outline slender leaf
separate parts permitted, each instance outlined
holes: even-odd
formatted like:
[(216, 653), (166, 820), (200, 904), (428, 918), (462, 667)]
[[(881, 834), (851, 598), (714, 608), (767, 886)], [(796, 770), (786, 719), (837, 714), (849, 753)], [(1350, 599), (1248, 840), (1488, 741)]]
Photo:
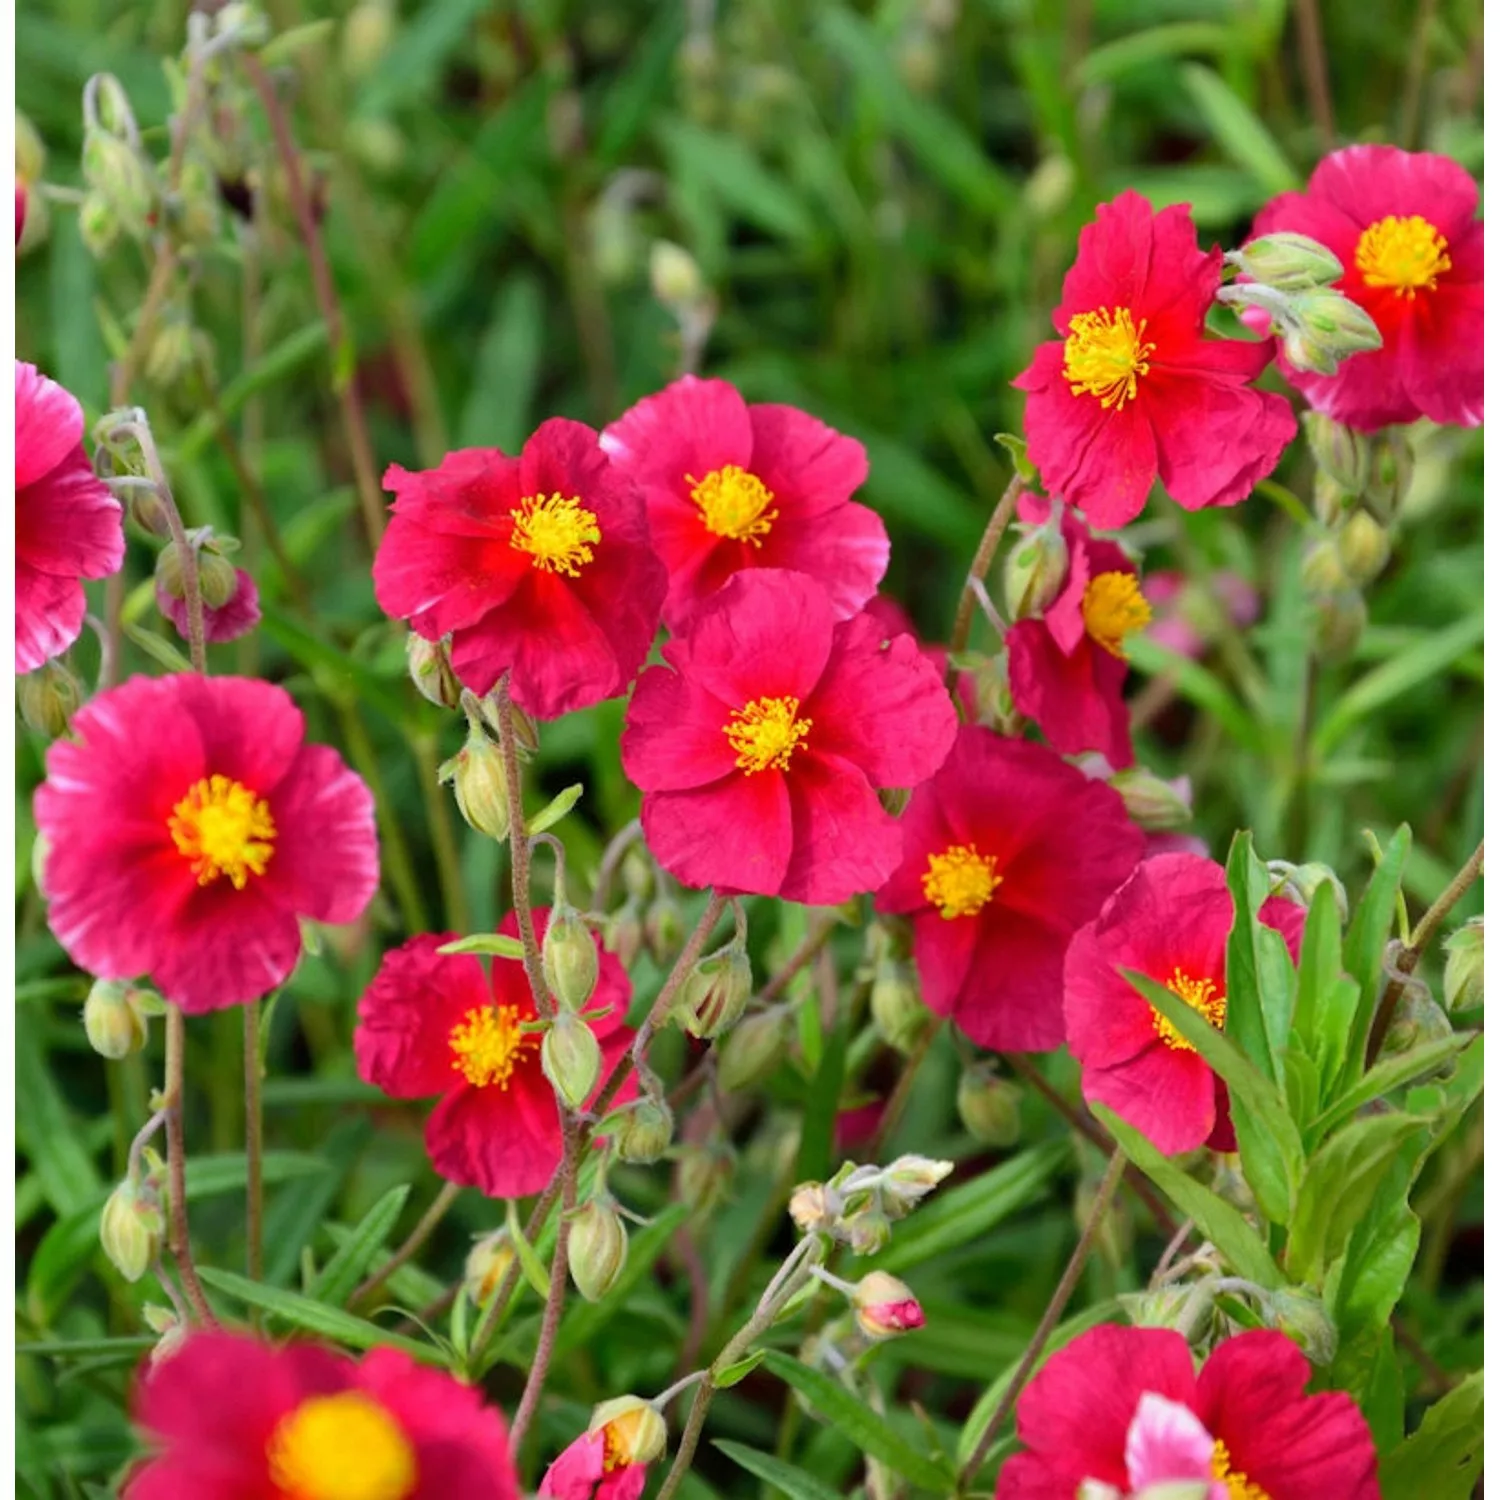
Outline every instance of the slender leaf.
[(410, 1184), (400, 1184), (387, 1191), (372, 1207), (354, 1228), (350, 1236), (339, 1245), (308, 1290), (309, 1296), (336, 1306), (343, 1304), (378, 1257), (383, 1254), (385, 1242), (395, 1225), (410, 1193)]
[(841, 1494), (823, 1481), (772, 1456), (730, 1440), (716, 1439), (713, 1445), (740, 1466), (792, 1500), (842, 1500)]
[(1253, 175), (1267, 196), (1294, 190), (1301, 186), (1300, 178), (1260, 119), (1217, 73), (1198, 63), (1182, 64), (1181, 76), (1205, 123), (1225, 155), (1242, 166)]
[(1350, 1030), (1350, 1042), (1342, 1079), (1346, 1088), (1355, 1084), (1364, 1066), (1365, 1044), (1384, 983), (1384, 954), (1390, 938), (1406, 862), (1411, 848), (1411, 830), (1404, 823), (1388, 841), (1382, 856), (1353, 914), (1344, 943), (1344, 967), (1359, 986), (1359, 1002)]

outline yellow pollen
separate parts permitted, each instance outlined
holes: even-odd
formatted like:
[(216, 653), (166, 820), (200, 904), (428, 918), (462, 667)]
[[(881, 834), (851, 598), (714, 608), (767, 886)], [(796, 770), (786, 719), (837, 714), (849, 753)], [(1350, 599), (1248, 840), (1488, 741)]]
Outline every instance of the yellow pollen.
[(928, 855), (928, 872), (923, 876), (922, 887), (925, 898), (940, 909), (942, 917), (950, 920), (962, 916), (974, 916), (987, 904), (1003, 879), (995, 873), (996, 856), (981, 855), (973, 843), (966, 845), (953, 845), (941, 853)]
[(630, 1462), (629, 1437), (618, 1429), (618, 1422), (608, 1422), (602, 1430), (604, 1441), (603, 1470), (607, 1474), (628, 1466)]
[(200, 886), (207, 886), (221, 876), (227, 876), (236, 890), (244, 890), (250, 874), (263, 875), (274, 851), (277, 829), (267, 802), (239, 782), (218, 774), (197, 781), (174, 807), (167, 826), (177, 849), (191, 861), (193, 872)]
[[(1189, 1005), (1215, 1027), (1222, 1031), (1225, 1019), (1226, 999), (1217, 993), (1218, 986), (1211, 980), (1189, 978), (1179, 967), (1165, 987)], [(1175, 1050), (1192, 1050), (1192, 1044), (1186, 1040), (1170, 1021), (1158, 1012), (1152, 1012), (1157, 1033), (1167, 1046)]]
[(1267, 1491), (1247, 1478), (1244, 1472), (1232, 1470), (1230, 1454), (1223, 1440), (1216, 1440), (1211, 1460), (1213, 1477), (1227, 1488), (1229, 1500), (1272, 1500)]
[(279, 1493), (291, 1500), (409, 1500), (419, 1479), (416, 1454), (400, 1426), (385, 1408), (358, 1391), (307, 1398), (277, 1424), (267, 1445), (268, 1477)]
[(1447, 239), (1431, 224), (1420, 216), (1387, 216), (1367, 228), (1360, 237), (1355, 252), (1355, 265), (1367, 286), (1390, 289), (1395, 295), (1411, 300), (1419, 290), (1430, 291), (1435, 287), (1439, 276), (1452, 268)]
[(690, 498), (700, 511), (706, 529), (718, 536), (746, 542), (758, 549), (761, 545), (760, 538), (769, 533), (779, 511), (768, 509), (775, 497), (759, 478), (737, 465), (731, 464), (707, 474), (700, 482), (689, 475), (684, 478), (691, 487)]
[(1071, 317), (1064, 352), (1063, 374), (1075, 396), (1088, 394), (1097, 398), (1105, 410), (1118, 409), (1137, 395), (1138, 379), (1150, 373), (1149, 356), (1155, 352), (1156, 344), (1144, 340), (1146, 319), (1137, 323), (1128, 308), (1116, 307), (1111, 310), (1103, 308)]
[(788, 770), (793, 752), (805, 745), (813, 721), (795, 717), (801, 701), (795, 697), (763, 698), (747, 701), (743, 708), (732, 711), (723, 730), (737, 754), (736, 766), (748, 775), (771, 768)]
[(510, 512), (514, 525), (511, 541), (512, 548), (531, 554), (534, 568), (577, 578), (582, 565), (592, 562), (594, 555), (591, 544), (602, 541), (596, 514), (582, 506), (577, 498), (554, 493), (547, 496), (536, 495), (525, 498), (519, 507)]
[(1135, 574), (1116, 570), (1091, 577), (1084, 593), (1082, 611), (1085, 630), (1096, 643), (1115, 656), (1124, 657), (1122, 642), (1126, 636), (1145, 628), (1151, 622), (1152, 612), (1141, 592)]
[(449, 1033), (449, 1043), (453, 1056), (453, 1066), (470, 1084), (481, 1088), (496, 1084), (506, 1088), (522, 1051), (540, 1045), (536, 1034), (522, 1032), (517, 1009), (511, 1005), (473, 1008)]

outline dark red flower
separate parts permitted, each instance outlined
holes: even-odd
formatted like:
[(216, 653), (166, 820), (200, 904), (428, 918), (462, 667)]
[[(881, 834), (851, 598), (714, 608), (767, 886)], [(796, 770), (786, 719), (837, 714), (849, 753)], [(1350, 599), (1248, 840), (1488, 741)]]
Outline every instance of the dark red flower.
[[(1068, 1047), (1081, 1064), (1084, 1097), (1108, 1106), (1170, 1155), (1206, 1144), (1231, 1151), (1235, 1142), (1224, 1086), (1191, 1045), (1118, 971), (1132, 969), (1166, 986), (1216, 1026), (1223, 1028), (1226, 1006), (1226, 949), (1234, 914), (1224, 869), (1212, 860), (1181, 852), (1146, 859), (1091, 923), (1076, 934), (1066, 955), (1064, 1005)], [(1280, 932), (1297, 957), (1305, 912), (1291, 901), (1274, 896), (1261, 907), (1260, 921)]]
[(295, 1342), (278, 1348), (255, 1338), (215, 1330), (192, 1332), (178, 1349), (144, 1368), (131, 1403), (136, 1422), (158, 1453), (137, 1467), (124, 1486), (123, 1500), (343, 1500), (356, 1495), (376, 1500), (518, 1500), (519, 1493), (504, 1420), (476, 1390), (391, 1348), (376, 1348), (358, 1361), (313, 1343)]
[(937, 768), (952, 741), (957, 719), (938, 673), (908, 634), (887, 641), (883, 627), (865, 613), (840, 622), (823, 589), (805, 574), (757, 568), (737, 575), (701, 609), (685, 632), (663, 648), (668, 667), (652, 667), (641, 677), (629, 707), (622, 749), (626, 774), (645, 793), (642, 816), (646, 841), (662, 866), (687, 885), (782, 897), (815, 905), (833, 905), (883, 884), (900, 859), (901, 837), (896, 821), (881, 807), (876, 788), (913, 786)]
[(388, 615), (408, 620), (417, 634), (433, 642), (451, 634), (451, 661), (458, 678), (476, 693), (485, 694), (509, 670), (513, 701), (536, 717), (552, 718), (621, 694), (646, 657), (659, 622), (667, 577), (652, 548), (640, 494), (602, 455), (595, 431), (580, 423), (556, 417), (542, 424), (514, 459), (493, 449), (465, 449), (448, 454), (437, 469), (413, 473), (393, 464), (384, 479), (397, 498), (373, 567), (377, 601)]
[(41, 884), (49, 900), (48, 924), (73, 961), (100, 978), (149, 976), (164, 996), (192, 1015), (256, 999), (288, 979), (302, 951), (301, 918), (332, 924), (353, 923), (369, 904), (379, 877), (373, 801), (365, 785), (330, 747), (305, 743), (303, 715), (283, 688), (259, 681), (180, 674), (156, 679), (136, 677), (86, 703), (73, 719), (73, 739), (56, 741), (47, 751), (47, 779), (35, 794), (36, 821), (49, 846)]
[(1271, 358), (1272, 344), (1205, 337), (1205, 320), (1221, 281), (1222, 253), (1199, 251), (1189, 208), (1179, 204), (1156, 214), (1141, 195), (1128, 191), (1099, 207), (1097, 219), (1081, 233), (1078, 259), (1063, 281), (1062, 301), (1052, 318), (1061, 341), (1045, 342), (1015, 384), (1028, 392), (1024, 419), (1028, 453), (1048, 491), (1081, 508), (1095, 527), (1111, 531), (1137, 517), (1157, 476), (1170, 497), (1188, 509), (1239, 502), (1272, 470), (1298, 426), (1285, 398), (1248, 387)]
[(1345, 1392), (1304, 1393), (1312, 1369), (1293, 1341), (1279, 1332), (1260, 1330), (1241, 1333), (1221, 1343), (1196, 1374), (1188, 1341), (1175, 1330), (1104, 1325), (1088, 1330), (1052, 1356), (1019, 1397), (1016, 1423), (1022, 1450), (1002, 1464), (995, 1500), (1074, 1500), (1087, 1480), (1129, 1493), (1136, 1485), (1127, 1458), (1127, 1439), (1139, 1432), (1143, 1399), (1152, 1395), (1185, 1409), (1212, 1439), (1208, 1470), (1225, 1500), (1379, 1500), (1376, 1453), (1368, 1427), (1353, 1399)]
[(875, 899), (878, 910), (912, 915), (915, 955), (924, 1002), (938, 1015), (952, 1015), (958, 1028), (978, 1044), (997, 1050), (1046, 1051), (1063, 1041), (1062, 994), (1063, 957), (1073, 933), (1092, 918), (1139, 861), (1144, 836), (1129, 820), (1117, 791), (1086, 776), (1043, 745), (998, 736), (979, 726), (964, 726), (943, 766), (931, 780), (917, 787), (902, 818), (903, 854), (900, 866)]
[[(478, 956), (438, 954), (454, 934), (416, 936), (388, 953), (359, 1003), (354, 1046), (360, 1076), (393, 1097), (411, 1100), (442, 1095), (426, 1124), (426, 1145), (435, 1170), (451, 1182), (474, 1186), (492, 1197), (515, 1198), (542, 1191), (561, 1161), (562, 1143), (555, 1091), (541, 1069), (540, 1034), (520, 1029), (537, 1016), (524, 968), (518, 961), (493, 959), (488, 979)], [(626, 1025), (630, 987), (617, 957), (601, 952), (599, 978), (589, 1008), (606, 1008), (606, 1014), (589, 1023), (603, 1051), (602, 1077), (607, 1076), (634, 1036)], [(515, 937), (518, 926), (514, 911), (506, 917), (499, 931)], [(539, 933), (545, 929), (549, 912), (540, 908), (533, 913)]]
[(606, 1432), (602, 1431), (584, 1432), (570, 1444), (548, 1468), (537, 1491), (541, 1500), (638, 1500), (644, 1489), (650, 1465), (645, 1463), (615, 1461)]
[(86, 604), (81, 579), (103, 578), (117, 571), (123, 563), (125, 547), (121, 506), (94, 472), (83, 445), (84, 417), (80, 403), (65, 389), (44, 376), (31, 364), (15, 361), (16, 442), (15, 459), (16, 632), (15, 671), (30, 672), (71, 646), (82, 630)]
[(1316, 410), (1362, 431), (1426, 417), (1434, 422), (1472, 426), (1483, 420), (1483, 222), (1477, 218), (1478, 189), (1472, 176), (1450, 158), (1382, 145), (1356, 145), (1332, 153), (1316, 166), (1305, 193), (1286, 193), (1270, 201), (1256, 218), (1251, 236), (1290, 231), (1310, 235), (1340, 259), (1345, 273), (1334, 285), (1369, 314), (1382, 335), (1382, 347), (1345, 359), (1332, 377), (1294, 370), (1282, 359), (1282, 370)]
[[(209, 643), (220, 643), (238, 639), (256, 627), (261, 619), (258, 590), (251, 575), (243, 569), (235, 569), (236, 589), (226, 603), (218, 607), (203, 606), (204, 638)], [(184, 640), (189, 639), (188, 608), (185, 599), (174, 598), (158, 583), (155, 596), (159, 609), (172, 623)]]
[(816, 577), (827, 590), (837, 618), (852, 616), (872, 597), (889, 560), (889, 541), (878, 514), (850, 499), (867, 475), (864, 447), (796, 408), (775, 404), (747, 404), (730, 383), (687, 375), (633, 407), (604, 431), (601, 441), (612, 462), (641, 487), (654, 543), (671, 576), (664, 614), (670, 630), (680, 633), (696, 608), (731, 577), (744, 569), (791, 569)]

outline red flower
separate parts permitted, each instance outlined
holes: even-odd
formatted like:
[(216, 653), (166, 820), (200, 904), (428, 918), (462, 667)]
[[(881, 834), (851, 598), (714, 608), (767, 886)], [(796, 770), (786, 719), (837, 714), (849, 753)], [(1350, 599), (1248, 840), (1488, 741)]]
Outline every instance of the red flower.
[(889, 560), (889, 540), (878, 514), (850, 498), (867, 476), (864, 447), (794, 407), (776, 404), (747, 404), (730, 383), (688, 375), (634, 406), (604, 431), (601, 441), (612, 462), (639, 486), (644, 496), (654, 543), (671, 576), (664, 615), (672, 632), (684, 630), (695, 608), (745, 568), (791, 569), (816, 577), (827, 589), (837, 618), (851, 617), (872, 597)]
[(85, 704), (73, 720), (74, 739), (55, 742), (47, 753), (48, 778), (35, 795), (36, 824), (49, 845), (43, 876), (52, 931), (75, 962), (101, 978), (149, 976), (167, 998), (192, 1015), (255, 999), (288, 979), (301, 953), (301, 917), (332, 924), (352, 923), (364, 911), (378, 884), (377, 846), (371, 793), (332, 748), (304, 743), (304, 718), (283, 688), (259, 681), (178, 674), (157, 679), (137, 677)]
[[(1012, 697), (1019, 712), (1036, 721), (1049, 743), (1060, 753), (1071, 755), (1098, 749), (1118, 770), (1134, 763), (1124, 688), (1128, 668), (1123, 652), (1123, 639), (1150, 623), (1151, 611), (1140, 590), (1137, 570), (1117, 544), (1094, 536), (1071, 511), (1064, 507), (1061, 524), (1070, 562), (1061, 590), (1040, 619), (1020, 619), (1006, 632)], [(1038, 501), (1021, 511), (1027, 519), (1046, 522), (1048, 507)]]
[(1364, 1417), (1346, 1392), (1304, 1394), (1311, 1368), (1290, 1337), (1268, 1330), (1245, 1332), (1220, 1343), (1196, 1375), (1188, 1342), (1175, 1330), (1104, 1325), (1088, 1330), (1055, 1354), (1023, 1392), (1018, 1403), (1018, 1434), (1024, 1450), (1004, 1462), (997, 1485), (996, 1500), (1073, 1500), (1086, 1480), (1130, 1491), (1133, 1481), (1127, 1465), (1127, 1438), (1149, 1393), (1186, 1408), (1213, 1439), (1210, 1468), (1228, 1500), (1379, 1500), (1375, 1448)]
[(621, 694), (646, 657), (659, 621), (667, 578), (652, 549), (644, 511), (637, 491), (604, 457), (593, 429), (559, 417), (546, 422), (526, 441), (518, 460), (490, 448), (450, 452), (436, 470), (413, 473), (393, 464), (384, 482), (398, 497), (373, 567), (376, 598), (386, 614), (408, 620), (417, 634), (432, 642), (452, 634), (451, 659), (458, 678), (476, 693), (486, 693), (510, 670), (512, 698), (524, 711), (551, 719)]
[(647, 842), (660, 864), (684, 883), (830, 906), (883, 884), (900, 859), (900, 827), (881, 805), (875, 788), (914, 785), (937, 768), (953, 739), (957, 720), (938, 673), (908, 634), (886, 642), (884, 627), (865, 614), (840, 622), (822, 587), (803, 574), (760, 568), (735, 576), (663, 650), (668, 665), (643, 673), (629, 707), (622, 747), (626, 774), (645, 794), (642, 817)]
[(880, 911), (912, 914), (915, 956), (924, 1001), (938, 1016), (952, 1015), (958, 1028), (978, 1044), (997, 1050), (1046, 1051), (1063, 1042), (1062, 991), (1063, 955), (1075, 931), (1092, 918), (1140, 859), (1144, 837), (1128, 818), (1118, 792), (1084, 774), (1041, 745), (999, 736), (978, 726), (964, 726), (941, 770), (916, 790), (902, 819), (904, 850), (900, 866), (875, 900)]
[(638, 1500), (644, 1489), (649, 1467), (646, 1463), (619, 1462), (612, 1453), (606, 1431), (582, 1433), (547, 1469), (538, 1491), (539, 1500)]
[[(251, 574), (242, 569), (235, 569), (236, 585), (234, 592), (226, 603), (216, 608), (204, 605), (203, 613), (205, 641), (209, 643), (227, 642), (240, 638), (256, 627), (261, 619), (258, 591)], [(158, 584), (155, 595), (158, 607), (185, 640), (189, 637), (188, 608), (185, 599), (175, 598)]]
[(1313, 172), (1306, 193), (1286, 193), (1270, 201), (1255, 219), (1251, 237), (1292, 230), (1315, 238), (1342, 261), (1345, 275), (1333, 284), (1370, 315), (1382, 335), (1383, 347), (1345, 359), (1332, 377), (1294, 370), (1283, 360), (1282, 371), (1316, 409), (1349, 426), (1369, 430), (1426, 417), (1435, 422), (1472, 426), (1483, 420), (1483, 223), (1476, 216), (1479, 195), (1473, 177), (1448, 157), (1378, 145), (1358, 145), (1332, 153)]
[[(388, 953), (360, 1001), (354, 1047), (360, 1076), (395, 1098), (414, 1099), (442, 1096), (426, 1123), (426, 1143), (435, 1171), (452, 1182), (475, 1186), (494, 1198), (516, 1198), (542, 1191), (561, 1160), (562, 1145), (555, 1092), (541, 1069), (540, 1034), (519, 1029), (537, 1016), (525, 972), (520, 962), (493, 959), (488, 980), (479, 957), (437, 953), (454, 934), (417, 936)], [(599, 979), (589, 1007), (608, 1007), (608, 1014), (590, 1023), (603, 1051), (602, 1076), (607, 1076), (634, 1037), (625, 1024), (631, 994), (623, 969), (615, 955), (601, 953)], [(506, 917), (499, 930), (513, 936), (519, 931), (514, 911)], [(539, 931), (545, 928), (549, 913), (540, 907), (533, 914)]]
[(1298, 427), (1284, 398), (1248, 387), (1271, 357), (1271, 343), (1205, 338), (1205, 319), (1221, 281), (1221, 251), (1200, 252), (1188, 206), (1176, 205), (1156, 214), (1144, 198), (1129, 190), (1098, 209), (1098, 218), (1081, 233), (1078, 258), (1064, 280), (1062, 302), (1052, 321), (1062, 341), (1045, 342), (1015, 384), (1026, 391), (1025, 431), (1029, 453), (1048, 491), (1081, 508), (1096, 527), (1113, 530), (1138, 516), (1158, 475), (1169, 496), (1188, 509), (1239, 502), (1272, 470)]
[(143, 1372), (132, 1398), (135, 1420), (161, 1452), (138, 1467), (124, 1485), (123, 1500), (339, 1500), (356, 1495), (388, 1500), (519, 1500), (504, 1420), (475, 1389), (387, 1347), (373, 1350), (357, 1361), (311, 1342), (274, 1346), (248, 1336), (201, 1330)]
[(80, 404), (67, 390), (39, 373), (34, 365), (15, 361), (16, 440), (15, 465), (16, 518), (16, 673), (30, 672), (69, 647), (82, 631), (86, 603), (81, 578), (104, 578), (121, 568), (125, 549), (121, 506), (94, 472), (83, 445), (84, 417)]
[[(1068, 1047), (1081, 1063), (1084, 1097), (1108, 1106), (1170, 1155), (1206, 1144), (1231, 1151), (1235, 1142), (1224, 1086), (1192, 1047), (1119, 972), (1123, 966), (1160, 982), (1221, 1029), (1226, 1005), (1226, 946), (1234, 918), (1224, 870), (1212, 860), (1181, 852), (1149, 858), (1109, 901), (1096, 920), (1077, 933), (1068, 949), (1063, 986)], [(1305, 912), (1293, 902), (1277, 896), (1261, 907), (1260, 921), (1280, 932), (1297, 957)]]

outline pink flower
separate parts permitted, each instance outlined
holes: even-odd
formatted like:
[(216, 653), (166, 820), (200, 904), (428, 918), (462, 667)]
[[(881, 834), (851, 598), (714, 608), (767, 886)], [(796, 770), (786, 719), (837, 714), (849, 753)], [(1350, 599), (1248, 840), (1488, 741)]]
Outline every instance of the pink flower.
[(1205, 654), (1211, 642), (1226, 626), (1242, 629), (1254, 623), (1260, 615), (1260, 597), (1252, 584), (1229, 569), (1215, 572), (1210, 579), (1213, 601), (1203, 597), (1203, 591), (1179, 572), (1162, 570), (1142, 579), (1141, 590), (1151, 609), (1152, 619), (1146, 631), (1147, 637), (1182, 655), (1197, 659)]
[(86, 605), (81, 579), (106, 577), (121, 568), (125, 550), (121, 506), (94, 473), (83, 444), (84, 418), (80, 403), (65, 389), (39, 373), (34, 365), (15, 361), (16, 439), (15, 465), (16, 625), (15, 671), (25, 674), (68, 648), (81, 634)]
[(1296, 370), (1282, 360), (1282, 370), (1314, 408), (1351, 427), (1369, 430), (1426, 417), (1435, 422), (1472, 426), (1483, 420), (1483, 222), (1477, 217), (1478, 193), (1474, 179), (1452, 159), (1431, 153), (1409, 153), (1388, 145), (1357, 145), (1331, 153), (1314, 170), (1305, 193), (1286, 193), (1270, 201), (1255, 219), (1252, 236), (1292, 230), (1313, 237), (1341, 260), (1345, 274), (1334, 285), (1370, 315), (1383, 337), (1382, 347), (1346, 359), (1331, 377)]
[(249, 1001), (269, 992), (289, 977), (302, 952), (301, 918), (339, 925), (359, 918), (379, 883), (372, 795), (332, 748), (304, 743), (304, 718), (283, 688), (248, 679), (181, 674), (155, 679), (136, 677), (86, 703), (73, 719), (73, 739), (56, 741), (47, 751), (47, 779), (35, 794), (35, 815), (48, 849), (41, 884), (49, 899), (48, 924), (73, 961), (100, 978), (149, 976), (165, 997), (192, 1015)]
[[(1064, 976), (1064, 1008), (1068, 1047), (1081, 1064), (1084, 1097), (1108, 1106), (1169, 1155), (1207, 1144), (1218, 1150), (1233, 1150), (1234, 1135), (1223, 1085), (1195, 1050), (1119, 972), (1123, 968), (1142, 973), (1164, 985), (1221, 1030), (1226, 1012), (1226, 949), (1233, 918), (1233, 902), (1222, 866), (1193, 854), (1162, 854), (1145, 861), (1104, 907), (1097, 919), (1079, 931), (1068, 948)], [(1273, 897), (1262, 906), (1259, 921), (1281, 933), (1297, 957), (1305, 913), (1288, 899)]]
[[(1053, 1355), (1019, 1397), (1016, 1423), (1023, 1450), (1003, 1463), (996, 1489), (997, 1500), (1071, 1500), (1089, 1483), (1125, 1492), (1168, 1477), (1209, 1478), (1217, 1482), (1213, 1500), (1379, 1500), (1375, 1448), (1364, 1417), (1346, 1392), (1304, 1394), (1311, 1367), (1290, 1337), (1268, 1330), (1245, 1332), (1220, 1343), (1197, 1374), (1188, 1342), (1174, 1330), (1103, 1325), (1087, 1331)], [(1198, 1467), (1203, 1448), (1198, 1426), (1211, 1437), (1207, 1475)]]
[[(203, 612), (205, 641), (209, 643), (227, 642), (240, 638), (255, 628), (261, 619), (258, 591), (251, 574), (242, 569), (235, 569), (236, 588), (227, 602), (216, 608), (205, 605)], [(172, 623), (184, 640), (189, 638), (188, 609), (186, 600), (174, 597), (158, 584), (156, 598), (159, 609)]]
[(600, 442), (613, 463), (642, 489), (655, 545), (671, 576), (664, 614), (671, 631), (682, 632), (695, 609), (735, 574), (746, 569), (792, 569), (817, 578), (827, 590), (837, 618), (851, 617), (872, 597), (889, 560), (889, 540), (877, 513), (850, 499), (868, 473), (863, 446), (795, 408), (776, 404), (747, 404), (730, 383), (687, 375), (635, 405), (605, 431)]
[(909, 635), (886, 641), (884, 629), (866, 614), (840, 621), (823, 588), (803, 573), (758, 568), (736, 575), (663, 650), (667, 665), (643, 673), (628, 710), (622, 749), (626, 774), (645, 793), (642, 815), (646, 841), (662, 865), (686, 885), (782, 897), (815, 905), (833, 905), (882, 884), (901, 858), (901, 831), (877, 797), (877, 788), (914, 785), (937, 768), (953, 739), (957, 720), (938, 673)]
[(1188, 509), (1237, 503), (1273, 469), (1298, 428), (1286, 399), (1249, 387), (1272, 356), (1271, 343), (1207, 338), (1204, 323), (1221, 281), (1222, 253), (1199, 251), (1189, 208), (1180, 204), (1155, 214), (1146, 199), (1129, 190), (1098, 209), (1098, 217), (1081, 233), (1078, 258), (1064, 280), (1061, 304), (1052, 318), (1060, 340), (1041, 344), (1031, 365), (1014, 383), (1028, 393), (1024, 420), (1028, 452), (1049, 492), (1082, 509), (1094, 527), (1111, 531), (1138, 516), (1157, 476), (1170, 497)]
[(545, 1472), (538, 1492), (539, 1500), (638, 1500), (645, 1487), (649, 1464), (612, 1462), (606, 1432), (585, 1432), (570, 1444)]

